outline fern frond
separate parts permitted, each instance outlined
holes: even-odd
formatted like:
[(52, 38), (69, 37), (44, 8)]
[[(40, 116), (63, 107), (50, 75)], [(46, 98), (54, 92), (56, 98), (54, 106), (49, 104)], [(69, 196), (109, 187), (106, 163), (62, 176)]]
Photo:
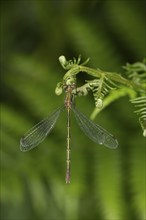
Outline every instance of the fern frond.
[(96, 118), (97, 114), (98, 114), (105, 108), (113, 102), (120, 98), (125, 96), (128, 95), (130, 99), (134, 99), (136, 96), (136, 92), (130, 88), (126, 87), (122, 87), (115, 90), (112, 90), (104, 99), (104, 104), (101, 110), (101, 108), (96, 108), (95, 106), (95, 108), (91, 114), (90, 117), (93, 121)]
[(109, 94), (110, 90), (112, 90), (116, 89), (117, 85), (111, 80), (106, 77), (104, 74), (101, 78), (95, 80), (89, 81), (85, 81), (88, 82), (90, 90), (92, 91), (94, 98), (95, 102), (95, 106), (98, 108), (102, 108), (103, 104), (103, 100), (106, 95)]
[(89, 58), (82, 63), (80, 63), (81, 61), (81, 55), (79, 55), (77, 59), (76, 59), (74, 56), (72, 60), (69, 60), (67, 61), (64, 55), (62, 55), (59, 57), (59, 61), (62, 66), (65, 70), (69, 70), (70, 69), (75, 65), (79, 65), (79, 64), (84, 66), (85, 65), (88, 63), (89, 59)]
[(132, 102), (138, 110), (135, 111), (136, 114), (139, 115), (139, 122), (142, 128), (143, 132), (143, 136), (146, 137), (146, 96), (140, 96), (142, 97), (138, 97), (131, 100), (131, 104)]
[(126, 66), (122, 67), (126, 70), (126, 74), (130, 80), (131, 79), (136, 85), (142, 85), (144, 86), (146, 82), (146, 63), (145, 59), (141, 62), (137, 62), (133, 64), (131, 64), (127, 63)]

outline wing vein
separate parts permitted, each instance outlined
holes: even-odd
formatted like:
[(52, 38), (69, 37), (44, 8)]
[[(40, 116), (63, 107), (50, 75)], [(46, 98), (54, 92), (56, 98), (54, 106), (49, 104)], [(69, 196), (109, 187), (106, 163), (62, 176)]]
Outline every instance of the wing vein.
[(21, 139), (20, 142), (20, 150), (22, 151), (26, 151), (30, 150), (35, 147), (39, 145), (46, 137), (51, 131), (55, 125), (59, 116), (61, 112), (64, 108), (64, 105), (63, 105), (53, 112), (52, 114), (41, 121), (33, 127), (27, 132), (24, 135)]
[(118, 144), (118, 141), (114, 138), (115, 137), (106, 130), (100, 126), (101, 125), (96, 124), (92, 121), (85, 115), (81, 112), (74, 106), (73, 105), (72, 109), (74, 113), (76, 120), (79, 126), (84, 133), (89, 138), (94, 142), (100, 144), (102, 144), (107, 147), (112, 149), (117, 148)]

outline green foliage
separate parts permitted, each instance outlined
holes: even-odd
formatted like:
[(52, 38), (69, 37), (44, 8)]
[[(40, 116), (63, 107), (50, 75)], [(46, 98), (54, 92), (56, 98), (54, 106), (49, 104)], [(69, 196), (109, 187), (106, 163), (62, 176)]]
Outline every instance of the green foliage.
[[(139, 115), (139, 121), (143, 131), (143, 136), (146, 137), (146, 60), (143, 60), (143, 62), (137, 62), (133, 64), (128, 64), (124, 67), (128, 76), (133, 82), (136, 86), (134, 87), (137, 88), (137, 93), (136, 98), (131, 99), (131, 103), (135, 104), (135, 107), (138, 108), (140, 108), (134, 112)], [(140, 87), (142, 86), (143, 88)]]
[[(56, 92), (57, 96), (61, 94), (64, 88), (64, 85), (70, 85), (75, 84), (77, 88), (71, 92), (78, 96), (87, 95), (90, 90), (92, 91), (95, 101), (95, 105), (97, 109), (92, 116), (92, 120), (99, 111), (97, 110), (103, 107), (104, 97), (107, 96), (106, 102), (106, 106), (110, 104), (111, 102), (115, 101), (115, 92), (110, 92), (110, 91), (119, 87), (120, 89), (116, 90), (116, 100), (121, 97), (121, 88), (122, 90), (122, 94), (125, 95), (130, 94), (132, 98), (132, 96), (138, 96), (140, 92), (140, 97), (131, 99), (131, 103), (139, 104), (135, 106), (141, 108), (135, 112), (140, 115), (139, 121), (143, 130), (143, 136), (146, 137), (146, 94), (145, 96), (146, 88), (146, 67), (145, 63), (137, 62), (133, 64), (128, 64), (124, 67), (127, 71), (129, 80), (117, 73), (104, 72), (99, 69), (93, 69), (82, 66), (88, 63), (89, 58), (82, 64), (80, 64), (81, 56), (79, 56), (77, 60), (75, 59), (67, 61), (64, 56), (59, 56), (59, 60), (62, 66), (68, 72), (64, 76), (62, 82), (57, 83)], [(98, 79), (89, 80), (85, 80), (86, 83), (80, 87), (77, 86), (77, 82), (76, 75), (83, 71), (92, 76), (96, 77)], [(132, 91), (129, 93), (130, 88)], [(122, 87), (126, 85), (128, 87)]]
[(142, 96), (131, 100), (132, 103), (137, 104), (134, 106), (139, 108), (139, 110), (137, 110), (134, 112), (138, 114), (139, 116), (140, 114), (139, 121), (140, 122), (143, 132), (143, 136), (146, 137), (146, 96)]
[[(1, 220), (61, 220), (97, 219), (104, 220), (145, 220), (145, 140), (137, 123), (137, 115), (132, 113), (136, 108), (139, 117), (145, 118), (144, 80), (145, 62), (138, 62), (145, 57), (145, 18), (144, 1), (117, 1), (113, 0), (69, 1), (65, 0), (35, 1), (9, 1), (1, 0), (1, 8), (1, 87), (1, 179), (1, 192)], [(63, 96), (57, 97), (54, 92), (57, 83), (67, 79), (68, 75), (63, 76), (63, 72), (58, 63), (58, 57), (63, 53), (68, 59), (81, 53), (84, 61), (87, 56), (91, 58), (89, 64), (92, 68), (85, 66), (86, 62), (78, 69), (79, 60), (74, 59), (72, 64), (76, 64), (75, 72), (81, 73), (77, 75), (73, 74), (73, 79), (78, 76), (78, 93), (83, 94), (88, 92), (88, 96), (76, 97), (76, 106), (88, 115), (93, 111), (92, 118), (116, 136), (120, 145), (117, 150), (106, 149), (93, 143), (81, 133), (72, 117), (72, 130), (71, 173), (72, 177), (70, 186), (65, 184), (66, 147), (66, 122), (65, 111), (59, 119), (55, 127), (48, 138), (37, 148), (27, 153), (20, 152), (19, 141), (22, 135), (30, 128), (63, 103)], [(101, 92), (97, 88), (99, 82), (102, 86), (104, 95), (102, 108), (93, 110), (94, 106), (94, 100), (92, 96), (92, 89), (99, 102)], [(122, 71), (121, 66), (127, 62), (130, 63)], [(100, 78), (103, 73), (105, 82), (101, 83)], [(128, 102), (130, 98), (135, 103)], [(63, 84), (59, 83), (59, 90)], [(95, 87), (94, 80), (98, 82)], [(104, 92), (107, 87), (108, 93)], [(58, 94), (62, 93), (61, 89)]]

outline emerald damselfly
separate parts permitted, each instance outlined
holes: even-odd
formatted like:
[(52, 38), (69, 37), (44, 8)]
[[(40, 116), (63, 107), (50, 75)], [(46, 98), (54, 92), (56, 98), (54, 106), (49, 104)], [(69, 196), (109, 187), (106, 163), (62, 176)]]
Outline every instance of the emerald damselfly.
[(21, 139), (20, 142), (20, 147), (21, 151), (25, 152), (30, 150), (36, 147), (37, 146), (49, 135), (51, 131), (54, 127), (61, 112), (65, 109), (66, 109), (67, 113), (67, 136), (66, 143), (67, 141), (66, 150), (66, 183), (70, 183), (70, 166), (71, 158), (70, 160), (71, 142), (71, 137), (70, 132), (71, 134), (70, 116), (71, 110), (72, 110), (75, 116), (77, 122), (80, 128), (85, 134), (89, 138), (94, 142), (109, 148), (113, 149), (117, 148), (118, 144), (118, 142), (112, 134), (111, 134), (99, 125), (90, 120), (90, 119), (76, 108), (74, 100), (75, 96), (73, 92), (73, 91), (76, 87), (75, 83), (71, 83), (73, 84), (63, 86), (66, 93), (64, 104), (55, 110), (52, 114), (41, 121), (33, 127), (26, 133), (24, 135)]

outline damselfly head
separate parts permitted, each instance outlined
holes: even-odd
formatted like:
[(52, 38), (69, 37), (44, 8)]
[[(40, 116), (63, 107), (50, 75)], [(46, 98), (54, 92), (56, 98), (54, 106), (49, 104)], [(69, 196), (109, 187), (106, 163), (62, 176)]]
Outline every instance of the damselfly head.
[(70, 93), (75, 93), (76, 87), (76, 83), (71, 81), (70, 79), (68, 80), (63, 84), (63, 88), (65, 92)]

